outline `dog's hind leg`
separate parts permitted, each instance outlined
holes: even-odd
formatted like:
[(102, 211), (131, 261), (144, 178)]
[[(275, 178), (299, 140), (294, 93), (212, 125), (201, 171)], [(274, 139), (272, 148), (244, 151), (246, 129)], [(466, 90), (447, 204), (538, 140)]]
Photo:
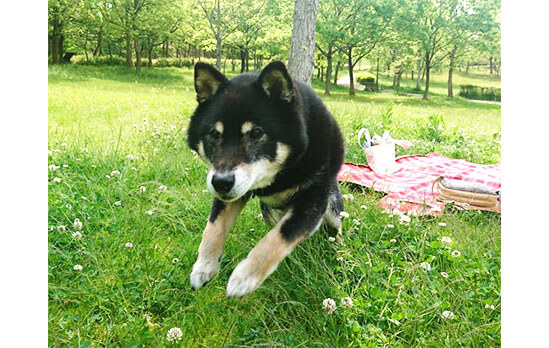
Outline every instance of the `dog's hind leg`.
[(272, 208), (268, 206), (262, 202), (260, 202), (260, 207), (264, 221), (271, 226), (275, 226), (278, 222), (282, 218), (286, 211), (281, 209)]
[(344, 209), (344, 204), (342, 196), (340, 190), (339, 185), (336, 180), (335, 183), (331, 186), (330, 193), (328, 200), (328, 205), (324, 216), (326, 221), (329, 226), (337, 230), (339, 235), (341, 233), (342, 225), (342, 218), (340, 214)]
[(203, 233), (203, 237), (198, 250), (198, 256), (191, 273), (190, 280), (193, 289), (197, 289), (212, 279), (219, 270), (219, 261), (224, 252), (225, 241), (228, 232), (235, 222), (237, 217), (247, 202), (248, 197), (244, 197), (234, 202), (225, 203), (215, 198), (210, 213), (209, 219)]

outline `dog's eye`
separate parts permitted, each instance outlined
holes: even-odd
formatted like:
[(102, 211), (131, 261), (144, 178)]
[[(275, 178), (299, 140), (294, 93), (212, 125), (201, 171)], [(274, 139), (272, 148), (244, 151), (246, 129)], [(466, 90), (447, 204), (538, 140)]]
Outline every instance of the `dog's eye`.
[(248, 134), (251, 139), (257, 139), (261, 138), (264, 134), (264, 131), (259, 127), (253, 127)]
[(218, 140), (220, 138), (221, 134), (219, 131), (214, 128), (210, 130), (208, 134), (209, 137), (215, 140)]

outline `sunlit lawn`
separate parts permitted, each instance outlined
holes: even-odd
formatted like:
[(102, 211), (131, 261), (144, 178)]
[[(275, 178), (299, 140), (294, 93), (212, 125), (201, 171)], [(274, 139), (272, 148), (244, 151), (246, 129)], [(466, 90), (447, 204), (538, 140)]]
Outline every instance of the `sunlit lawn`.
[[(184, 338), (176, 344), (183, 347), (244, 346), (339, 347), (491, 347), (500, 345), (500, 216), (496, 214), (448, 210), (440, 217), (413, 217), (410, 225), (404, 225), (375, 206), (382, 194), (344, 184), (342, 193), (352, 193), (355, 199), (346, 201), (346, 211), (351, 215), (344, 223), (344, 245), (331, 242), (323, 229), (299, 246), (257, 292), (240, 299), (225, 299), (225, 287), (232, 270), (269, 228), (259, 217), (258, 201), (251, 200), (229, 235), (220, 273), (201, 290), (191, 291), (188, 279), (212, 200), (204, 191), (206, 167), (186, 148), (185, 132), (192, 110), (196, 107), (191, 69), (145, 69), (139, 78), (132, 70), (121, 67), (62, 66), (49, 68), (49, 346), (167, 346), (166, 333), (171, 327), (180, 327)], [(398, 154), (432, 152), (481, 163), (499, 162), (500, 107), (437, 96), (426, 102), (416, 97), (369, 93), (348, 97), (344, 88), (335, 88), (332, 97), (322, 97), (340, 124), (347, 140), (347, 161), (365, 162), (356, 144), (356, 132), (363, 126), (379, 133), (388, 127), (395, 136), (415, 141), (413, 147)], [(332, 297), (339, 307), (330, 316), (322, 311), (322, 300)], [(353, 308), (342, 308), (341, 297), (352, 297)], [(83, 222), (81, 231), (73, 225), (76, 218)], [(318, 93), (322, 92), (322, 82), (314, 82)], [(445, 311), (453, 312), (453, 320), (442, 315)], [(451, 243), (442, 242), (442, 237), (450, 237)], [(419, 265), (429, 263), (430, 271)], [(457, 249), (459, 258), (450, 254)]]

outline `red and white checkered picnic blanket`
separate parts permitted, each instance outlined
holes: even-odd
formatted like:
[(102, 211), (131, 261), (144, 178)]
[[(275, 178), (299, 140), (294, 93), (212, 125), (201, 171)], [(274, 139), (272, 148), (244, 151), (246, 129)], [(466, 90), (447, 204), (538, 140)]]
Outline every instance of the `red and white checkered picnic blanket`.
[(385, 177), (376, 174), (366, 165), (360, 165), (349, 163), (344, 163), (338, 174), (338, 181), (345, 181), (372, 188), (377, 191), (388, 193), (379, 203), (388, 212), (399, 214), (404, 213), (419, 215), (438, 215), (444, 207), (444, 203), (437, 202), (435, 198), (438, 192), (432, 192), (432, 186), (435, 180), (441, 176), (451, 180), (459, 180), (483, 184), (496, 193), (501, 187), (501, 169), (499, 164), (489, 165), (481, 165), (458, 159), (452, 159), (433, 153), (424, 156), (420, 155), (404, 156), (395, 160), (399, 169), (392, 174)]

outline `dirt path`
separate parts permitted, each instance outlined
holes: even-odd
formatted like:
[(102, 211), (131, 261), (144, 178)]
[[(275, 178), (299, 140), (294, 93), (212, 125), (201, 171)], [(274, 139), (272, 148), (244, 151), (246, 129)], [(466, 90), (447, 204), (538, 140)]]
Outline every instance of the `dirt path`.
[[(337, 80), (338, 85), (349, 87), (350, 85), (350, 80), (349, 75)], [(501, 102), (495, 101), (478, 100), (466, 99), (468, 101), (475, 103), (501, 105)], [(399, 92), (402, 94), (415, 97), (419, 97), (422, 98), (424, 94), (413, 93)], [(355, 89), (358, 90), (364, 90), (364, 86), (355, 81), (354, 84)], [(379, 92), (384, 93), (394, 93), (394, 91), (392, 90), (382, 90)]]

